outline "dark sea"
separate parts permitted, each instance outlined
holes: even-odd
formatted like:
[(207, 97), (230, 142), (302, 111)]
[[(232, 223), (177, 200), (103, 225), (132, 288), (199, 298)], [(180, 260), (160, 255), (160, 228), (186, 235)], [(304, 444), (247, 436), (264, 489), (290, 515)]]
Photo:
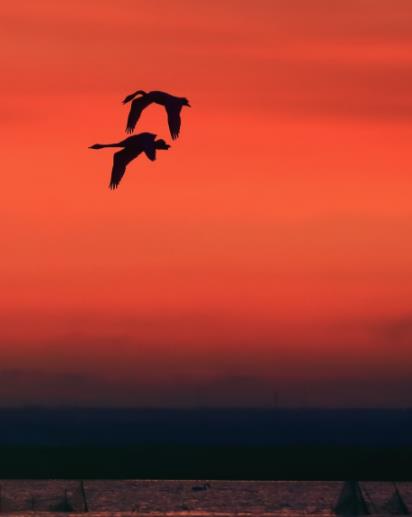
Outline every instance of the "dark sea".
[(12, 409), (0, 409), (0, 445), (28, 445), (69, 446), (82, 445), (107, 446), (148, 444), (257, 446), (276, 445), (286, 446), (290, 445), (373, 446), (379, 447), (394, 446), (412, 446), (412, 409), (326, 409), (238, 408), (152, 409), (130, 408), (123, 409), (101, 408), (47, 408), (27, 407)]
[[(411, 513), (412, 506), (412, 410), (233, 409), (135, 409), (19, 408), (0, 410), (0, 478), (0, 514), (5, 515), (79, 515), (87, 512), (94, 516), (135, 515), (227, 516), (232, 515), (279, 515), (291, 517), (302, 515), (396, 515)], [(348, 479), (359, 479), (357, 499), (351, 502), (351, 495), (344, 497), (346, 509), (337, 511)]]

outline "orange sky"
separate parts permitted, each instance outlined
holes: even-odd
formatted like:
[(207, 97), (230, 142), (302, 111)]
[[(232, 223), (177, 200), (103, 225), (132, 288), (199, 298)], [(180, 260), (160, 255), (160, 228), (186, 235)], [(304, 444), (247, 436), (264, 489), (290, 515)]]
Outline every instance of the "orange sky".
[[(412, 8), (410, 0), (209, 0), (205, 2), (185, 0), (73, 0), (66, 2), (21, 0), (3, 5), (0, 50), (2, 68), (0, 122), (2, 141), (0, 312), (1, 335), (0, 404), (39, 403), (178, 405), (202, 404), (269, 405), (275, 389), (284, 405), (363, 405), (394, 406), (411, 405), (412, 343), (412, 207), (411, 203), (412, 35)], [(189, 99), (193, 109), (183, 109), (181, 137), (153, 164), (141, 156), (131, 165), (117, 192), (108, 189), (112, 150), (90, 151), (89, 144), (122, 140), (128, 108), (120, 103), (126, 94), (138, 89), (161, 89)], [(152, 131), (170, 142), (164, 112), (154, 105), (144, 112), (137, 130)]]

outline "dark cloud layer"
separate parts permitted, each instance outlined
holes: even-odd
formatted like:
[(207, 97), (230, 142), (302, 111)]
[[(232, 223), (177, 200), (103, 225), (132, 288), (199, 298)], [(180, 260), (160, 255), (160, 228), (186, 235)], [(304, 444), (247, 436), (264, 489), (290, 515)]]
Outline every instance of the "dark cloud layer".
[(54, 373), (38, 370), (0, 370), (0, 406), (30, 405), (51, 407), (56, 406), (86, 406), (108, 407), (112, 406), (135, 407), (267, 407), (275, 406), (284, 407), (411, 407), (412, 382), (411, 377), (389, 375), (376, 378), (360, 378), (349, 374), (317, 380), (279, 380), (244, 374), (222, 376), (217, 375), (208, 379), (172, 381), (166, 380), (158, 384), (136, 380), (116, 378), (108, 379), (100, 375), (58, 372)]

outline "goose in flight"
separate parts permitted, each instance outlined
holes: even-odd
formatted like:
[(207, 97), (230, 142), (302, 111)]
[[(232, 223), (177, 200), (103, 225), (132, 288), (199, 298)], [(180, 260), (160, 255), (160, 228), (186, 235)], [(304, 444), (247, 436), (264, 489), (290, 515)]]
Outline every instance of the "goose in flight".
[(108, 144), (95, 144), (89, 147), (92, 149), (99, 149), (107, 147), (122, 147), (123, 149), (115, 153), (113, 157), (113, 164), (109, 188), (113, 190), (117, 188), (125, 172), (127, 165), (140, 154), (144, 152), (148, 158), (152, 161), (156, 160), (156, 149), (166, 150), (171, 147), (162, 139), (156, 139), (156, 135), (151, 133), (139, 133), (141, 134), (131, 136), (120, 142)]
[[(158, 91), (152, 91), (147, 93), (142, 90), (139, 90), (127, 96), (123, 101), (124, 105), (132, 100), (130, 111), (128, 117), (126, 131), (128, 133), (132, 133), (136, 125), (143, 110), (152, 103), (156, 103), (165, 107), (167, 113), (169, 130), (172, 138), (175, 139), (179, 136), (180, 128), (181, 124), (180, 113), (183, 106), (191, 107), (187, 98), (174, 96), (164, 92)], [(135, 97), (139, 95), (136, 99)]]

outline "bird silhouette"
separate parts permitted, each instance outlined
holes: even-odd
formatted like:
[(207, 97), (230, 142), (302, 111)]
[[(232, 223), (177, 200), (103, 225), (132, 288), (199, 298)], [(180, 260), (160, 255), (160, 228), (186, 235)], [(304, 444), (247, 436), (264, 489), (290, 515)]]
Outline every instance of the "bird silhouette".
[[(168, 119), (168, 125), (172, 139), (176, 139), (179, 135), (181, 123), (180, 113), (183, 106), (191, 107), (187, 98), (174, 96), (164, 92), (158, 91), (152, 91), (147, 93), (142, 90), (139, 90), (127, 96), (123, 101), (124, 105), (132, 100), (130, 111), (128, 117), (126, 131), (128, 133), (132, 133), (138, 121), (143, 110), (152, 103), (155, 103), (164, 106), (166, 110)], [(135, 97), (139, 95), (136, 99)]]
[(153, 161), (156, 160), (156, 150), (166, 150), (171, 147), (162, 139), (156, 140), (156, 135), (151, 133), (140, 133), (140, 134), (129, 137), (124, 140), (117, 143), (105, 144), (95, 144), (89, 147), (92, 149), (99, 149), (109, 147), (123, 147), (124, 149), (115, 153), (113, 157), (113, 164), (109, 188), (113, 190), (117, 188), (125, 172), (127, 165), (140, 154), (144, 152), (149, 160)]

